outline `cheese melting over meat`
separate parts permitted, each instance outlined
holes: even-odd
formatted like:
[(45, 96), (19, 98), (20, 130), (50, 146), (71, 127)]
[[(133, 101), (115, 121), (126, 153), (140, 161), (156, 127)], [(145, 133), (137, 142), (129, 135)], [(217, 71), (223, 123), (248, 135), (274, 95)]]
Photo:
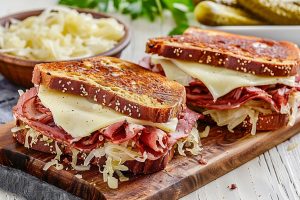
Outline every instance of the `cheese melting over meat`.
[(279, 77), (257, 76), (252, 74), (240, 72), (220, 67), (210, 66), (210, 65), (193, 62), (184, 61), (162, 57), (153, 56), (151, 60), (153, 64), (160, 64), (164, 70), (165, 74), (169, 79), (174, 80), (186, 86), (187, 86), (191, 79), (195, 78), (203, 82), (208, 89), (212, 95), (215, 100), (225, 95), (231, 91), (237, 88), (247, 86), (255, 86), (276, 84), (279, 83), (293, 87), (295, 86), (295, 76), (283, 77)]
[(43, 105), (49, 109), (52, 113), (55, 123), (62, 128), (74, 138), (79, 138), (83, 137), (88, 136), (95, 131), (106, 127), (114, 123), (126, 120), (130, 123), (153, 126), (163, 130), (167, 132), (175, 132), (178, 121), (177, 117), (172, 119), (168, 122), (164, 123), (155, 123), (148, 121), (136, 119), (127, 116), (117, 112), (111, 109), (89, 101), (84, 97), (63, 93), (62, 92), (49, 89), (40, 85), (38, 95)]

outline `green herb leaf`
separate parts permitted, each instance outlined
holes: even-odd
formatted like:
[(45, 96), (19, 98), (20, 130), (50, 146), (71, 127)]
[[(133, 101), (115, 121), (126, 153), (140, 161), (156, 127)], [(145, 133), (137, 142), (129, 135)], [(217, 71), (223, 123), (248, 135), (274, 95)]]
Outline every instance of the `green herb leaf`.
[(172, 30), (170, 34), (179, 34), (183, 32), (189, 25), (186, 13), (194, 11), (194, 5), (193, 0), (110, 0), (59, 0), (59, 4), (61, 4), (83, 8), (98, 8), (103, 11), (107, 11), (111, 2), (114, 9), (124, 14), (130, 15), (132, 19), (136, 19), (141, 17), (146, 18), (151, 21), (153, 21), (158, 17), (162, 17), (163, 10), (167, 10), (171, 12), (174, 20), (177, 26)]
[(188, 19), (186, 15), (186, 13), (193, 9), (193, 2), (190, 0), (163, 0), (163, 2), (168, 8), (172, 14), (172, 16), (176, 24), (176, 27), (168, 34), (171, 35), (177, 35), (181, 34), (188, 28), (189, 24)]
[(60, 1), (57, 3), (61, 4), (71, 6), (82, 8), (94, 8), (98, 6), (100, 1), (101, 0), (59, 0)]
[(120, 6), (120, 4), (122, 0), (113, 0), (113, 4), (115, 9), (118, 10), (119, 10)]
[(162, 0), (165, 5), (170, 9), (176, 8), (180, 9), (181, 7), (183, 11), (184, 10), (191, 12), (194, 10), (194, 5), (193, 0)]

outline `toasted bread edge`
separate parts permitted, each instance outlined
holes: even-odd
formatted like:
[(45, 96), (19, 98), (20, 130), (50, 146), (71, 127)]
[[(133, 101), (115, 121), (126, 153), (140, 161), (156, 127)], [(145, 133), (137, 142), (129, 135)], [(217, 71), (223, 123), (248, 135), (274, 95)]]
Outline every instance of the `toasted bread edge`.
[[(168, 121), (173, 118), (177, 117), (180, 112), (185, 108), (185, 90), (183, 89), (181, 96), (177, 97), (177, 103), (171, 106), (162, 108), (150, 107), (146, 105), (143, 105), (116, 95), (112, 92), (101, 89), (101, 90), (95, 86), (90, 84), (83, 81), (76, 80), (66, 77), (61, 77), (55, 76), (48, 72), (40, 70), (44, 64), (39, 64), (35, 67), (32, 80), (35, 85), (42, 85), (48, 88), (71, 94), (83, 96), (92, 101), (96, 103), (101, 104), (108, 107), (113, 109), (116, 111), (129, 116), (133, 118), (145, 120), (154, 122), (159, 123), (163, 123)], [(81, 89), (84, 88), (84, 91)]]
[(202, 49), (196, 49), (194, 48), (174, 46), (167, 44), (158, 43), (154, 40), (148, 40), (146, 48), (146, 53), (155, 54), (165, 57), (169, 58), (206, 64), (238, 71), (255, 75), (268, 76), (293, 76), (297, 74), (298, 67), (300, 66), (300, 60), (296, 61), (292, 64), (265, 63), (259, 61), (251, 60), (239, 57), (221, 53), (217, 53), (215, 52)]

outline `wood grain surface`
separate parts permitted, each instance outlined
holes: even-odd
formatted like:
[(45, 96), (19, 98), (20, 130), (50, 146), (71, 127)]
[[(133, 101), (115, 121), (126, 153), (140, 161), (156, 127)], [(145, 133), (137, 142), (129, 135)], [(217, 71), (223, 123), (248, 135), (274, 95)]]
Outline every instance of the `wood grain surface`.
[[(53, 166), (47, 171), (43, 171), (42, 169), (46, 162), (50, 161), (55, 156), (27, 149), (15, 142), (10, 131), (14, 124), (13, 122), (0, 126), (0, 164), (20, 169), (47, 182), (63, 189), (75, 195), (85, 199), (177, 199), (212, 181), (273, 147), (289, 138), (300, 131), (300, 124), (299, 119), (295, 126), (278, 130), (274, 132), (260, 133), (254, 136), (248, 135), (244, 133), (233, 133), (217, 128), (213, 128), (207, 138), (202, 139), (203, 150), (201, 155), (189, 157), (177, 156), (172, 160), (165, 170), (149, 175), (133, 177), (127, 182), (122, 182), (117, 190), (109, 189), (103, 181), (101, 176), (97, 168), (92, 168), (92, 170), (87, 172), (81, 172), (83, 179), (75, 177), (76, 171), (56, 170)], [(206, 165), (200, 164), (203, 160), (207, 161)]]

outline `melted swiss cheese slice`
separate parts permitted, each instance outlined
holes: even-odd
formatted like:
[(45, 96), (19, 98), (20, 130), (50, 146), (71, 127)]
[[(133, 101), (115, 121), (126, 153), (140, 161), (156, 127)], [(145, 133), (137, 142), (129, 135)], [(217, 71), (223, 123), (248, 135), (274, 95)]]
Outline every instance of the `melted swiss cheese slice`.
[(237, 88), (246, 86), (250, 86), (269, 85), (279, 83), (290, 86), (295, 86), (295, 76), (285, 77), (278, 77), (258, 76), (251, 74), (236, 71), (220, 67), (217, 67), (205, 64), (202, 64), (194, 62), (183, 61), (179, 60), (153, 56), (151, 60), (153, 64), (161, 64), (162, 68), (163, 68), (166, 75), (169, 79), (174, 80), (186, 86), (187, 86), (190, 81), (192, 77), (202, 81), (209, 90), (215, 100), (225, 95), (231, 91)]
[(40, 85), (38, 95), (43, 105), (49, 109), (52, 113), (55, 123), (62, 128), (74, 138), (79, 138), (83, 137), (88, 136), (93, 132), (100, 129), (104, 128), (114, 123), (126, 120), (129, 122), (142, 125), (148, 125), (152, 126), (157, 127), (167, 132), (175, 132), (178, 121), (177, 117), (172, 119), (166, 123), (154, 123), (149, 121), (134, 119), (122, 114), (115, 111), (111, 109), (89, 101), (86, 98), (79, 96), (63, 93), (62, 92), (49, 89)]

